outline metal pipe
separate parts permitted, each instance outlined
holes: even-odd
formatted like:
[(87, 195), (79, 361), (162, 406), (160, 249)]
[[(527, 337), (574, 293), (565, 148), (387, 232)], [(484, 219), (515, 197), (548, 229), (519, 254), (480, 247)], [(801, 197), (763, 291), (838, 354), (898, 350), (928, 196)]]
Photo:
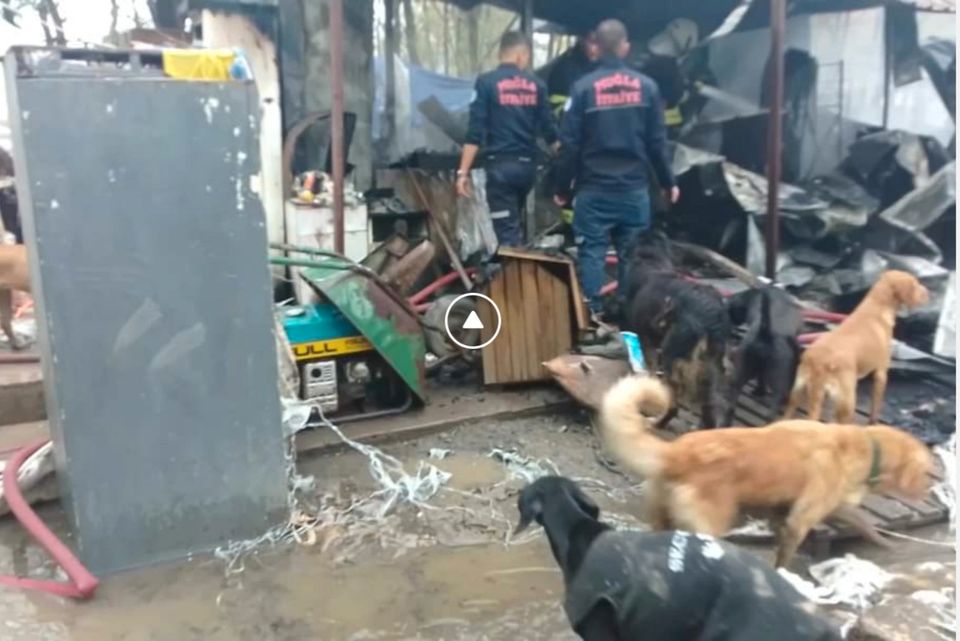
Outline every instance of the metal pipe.
[(384, 126), (386, 149), (389, 150), (394, 141), (396, 110), (396, 78), (395, 59), (397, 51), (396, 16), (396, 8), (397, 0), (385, 0), (385, 39), (384, 37), (386, 68), (386, 84)]
[(330, 18), (329, 22), (332, 95), (331, 146), (334, 195), (333, 199), (334, 215), (334, 248), (337, 253), (344, 253), (345, 240), (344, 235), (344, 181), (345, 177), (344, 104), (343, 34), (344, 26), (343, 0), (330, 0)]
[(785, 0), (770, 0), (770, 28), (771, 34), (769, 87), (771, 96), (767, 138), (767, 192), (766, 239), (766, 275), (773, 282), (776, 278), (776, 269), (779, 246), (779, 186), (781, 175), (782, 147), (782, 123), (784, 60), (785, 10)]
[(534, 14), (534, 0), (522, 0), (521, 17), (521, 28), (528, 40), (532, 45)]
[[(882, 119), (882, 127), (884, 130), (888, 129), (889, 117), (890, 87), (892, 82), (891, 73), (892, 46), (893, 40), (890, 21), (893, 19), (889, 8), (883, 8), (884, 26), (883, 53), (884, 58), (883, 73), (883, 96)], [(843, 94), (843, 87), (841, 83), (841, 98)], [(842, 110), (840, 113), (842, 117)]]

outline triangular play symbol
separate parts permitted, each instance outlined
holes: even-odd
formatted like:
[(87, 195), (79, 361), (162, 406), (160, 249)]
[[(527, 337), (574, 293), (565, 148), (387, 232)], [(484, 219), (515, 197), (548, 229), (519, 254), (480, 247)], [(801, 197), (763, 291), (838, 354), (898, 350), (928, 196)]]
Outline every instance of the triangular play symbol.
[(476, 312), (477, 311), (471, 311), (467, 318), (462, 327), (464, 329), (483, 329), (484, 326)]

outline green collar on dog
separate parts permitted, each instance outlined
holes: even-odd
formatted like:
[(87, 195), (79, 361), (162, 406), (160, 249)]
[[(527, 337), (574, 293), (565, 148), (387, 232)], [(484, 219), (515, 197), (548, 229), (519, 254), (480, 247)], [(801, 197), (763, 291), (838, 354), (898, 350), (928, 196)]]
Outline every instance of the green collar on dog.
[(867, 482), (868, 486), (874, 486), (879, 483), (881, 472), (881, 451), (880, 446), (877, 440), (873, 438), (870, 438), (871, 448), (871, 465)]

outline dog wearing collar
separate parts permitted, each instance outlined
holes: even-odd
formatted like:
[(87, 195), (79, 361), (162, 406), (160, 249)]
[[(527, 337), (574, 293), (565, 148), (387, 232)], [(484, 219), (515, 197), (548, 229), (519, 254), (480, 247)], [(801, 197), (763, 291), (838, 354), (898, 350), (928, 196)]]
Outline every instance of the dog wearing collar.
[(766, 563), (735, 546), (707, 536), (683, 532), (652, 532), (618, 531), (599, 521), (599, 507), (571, 479), (548, 475), (523, 488), (518, 499), (519, 533), (535, 521), (543, 526), (555, 559), (563, 574), (566, 591), (564, 608), (573, 629), (585, 641), (625, 641), (643, 638), (648, 641), (673, 641), (677, 639), (723, 639), (729, 641), (754, 641), (762, 638), (783, 641), (839, 641), (839, 633), (817, 615), (814, 607)]
[(734, 526), (740, 511), (787, 509), (779, 536), (776, 566), (786, 566), (812, 527), (836, 512), (857, 508), (868, 492), (898, 494), (911, 499), (923, 499), (929, 488), (932, 456), (925, 444), (895, 427), (876, 425), (866, 427), (824, 424), (808, 420), (784, 421), (760, 428), (736, 428), (688, 433), (668, 443), (650, 432), (651, 423), (670, 407), (669, 389), (651, 377), (628, 377), (621, 380), (605, 395), (601, 410), (601, 432), (608, 451), (625, 469), (648, 480), (646, 496), (648, 515), (655, 529), (681, 528), (721, 537)]

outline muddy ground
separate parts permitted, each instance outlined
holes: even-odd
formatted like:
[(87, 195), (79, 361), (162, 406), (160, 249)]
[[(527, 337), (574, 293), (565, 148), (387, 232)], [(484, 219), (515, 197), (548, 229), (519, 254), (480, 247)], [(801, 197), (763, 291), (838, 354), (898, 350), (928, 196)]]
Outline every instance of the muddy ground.
[[(223, 560), (204, 556), (183, 564), (138, 570), (106, 578), (91, 603), (78, 604), (50, 596), (4, 589), (0, 593), (0, 641), (226, 640), (325, 641), (404, 640), (482, 641), (487, 640), (574, 641), (561, 608), (562, 580), (539, 528), (508, 542), (508, 536), (516, 520), (516, 490), (524, 483), (504, 461), (490, 457), (491, 450), (515, 451), (547, 469), (555, 465), (560, 473), (579, 478), (611, 520), (626, 527), (643, 527), (637, 517), (641, 488), (597, 463), (590, 429), (582, 414), (573, 413), (468, 427), (383, 448), (413, 473), (421, 460), (453, 475), (426, 508), (403, 504), (381, 519), (382, 497), (358, 503), (377, 489), (364, 456), (350, 449), (300, 460), (300, 472), (318, 478), (316, 489), (307, 492), (306, 501), (323, 515), (324, 523), (300, 535), (308, 545), (283, 545), (237, 561), (230, 575)], [(940, 639), (929, 623), (933, 611), (912, 596), (919, 589), (946, 595), (955, 580), (954, 551), (947, 547), (899, 541), (891, 552), (856, 543), (846, 549), (902, 576), (884, 592), (884, 603), (869, 611), (876, 624), (889, 631), (901, 628), (909, 639)], [(48, 576), (52, 571), (43, 554), (10, 520), (0, 523), (0, 572)], [(944, 526), (911, 534), (941, 541), (953, 540)], [(63, 531), (63, 514), (54, 506), (42, 510), (44, 518)], [(431, 450), (448, 450), (443, 460), (430, 458)], [(801, 574), (808, 559), (800, 558), (794, 568)], [(769, 559), (771, 550), (762, 546), (754, 550)]]

